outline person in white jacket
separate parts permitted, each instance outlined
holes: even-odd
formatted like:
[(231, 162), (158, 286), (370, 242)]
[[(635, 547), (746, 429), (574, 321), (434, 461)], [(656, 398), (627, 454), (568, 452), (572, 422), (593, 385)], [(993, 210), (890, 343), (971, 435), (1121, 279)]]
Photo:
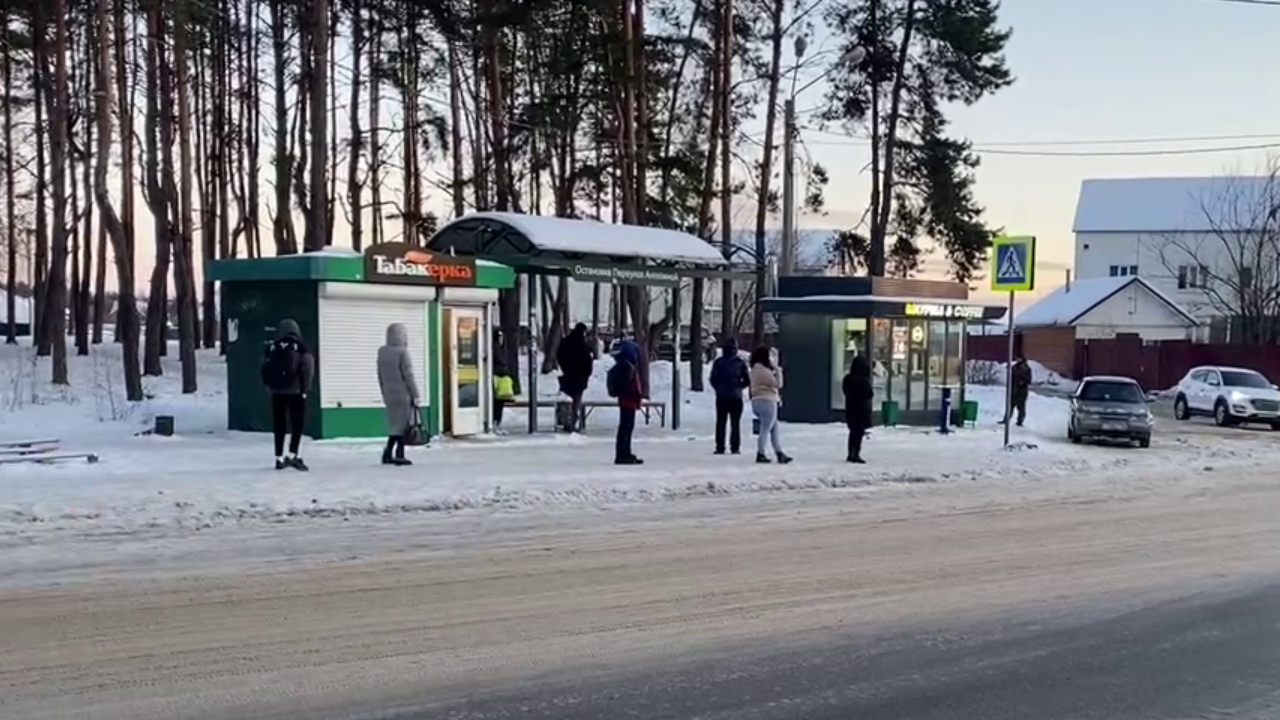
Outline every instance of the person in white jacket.
[(780, 428), (778, 422), (778, 409), (781, 402), (781, 390), (783, 386), (782, 372), (775, 362), (770, 348), (763, 346), (758, 348), (751, 354), (749, 375), (751, 400), (753, 412), (759, 421), (759, 434), (757, 440), (757, 463), (772, 462), (765, 452), (767, 443), (771, 444), (778, 463), (785, 464), (791, 462), (792, 458), (783, 451), (780, 438)]

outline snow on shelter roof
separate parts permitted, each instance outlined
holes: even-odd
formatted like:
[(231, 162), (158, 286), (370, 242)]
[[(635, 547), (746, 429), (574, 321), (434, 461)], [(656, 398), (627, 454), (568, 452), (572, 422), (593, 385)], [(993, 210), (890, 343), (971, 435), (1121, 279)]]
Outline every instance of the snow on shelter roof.
[(581, 255), (590, 255), (720, 266), (726, 263), (719, 250), (696, 236), (675, 230), (642, 226), (618, 225), (591, 220), (531, 215), (506, 212), (477, 212), (453, 220), (441, 227), (437, 234), (443, 233), (452, 226), (479, 220), (500, 223), (521, 234), (539, 251)]
[[(1246, 218), (1253, 214), (1251, 208), (1261, 209), (1280, 198), (1280, 185), (1276, 178), (1265, 176), (1223, 176), (1219, 177), (1174, 177), (1089, 179), (1082, 183), (1073, 226), (1074, 233), (1106, 233), (1210, 232), (1215, 228), (1247, 230), (1252, 228), (1226, 228), (1237, 217)], [(1224, 215), (1215, 219), (1214, 214)]]
[(1179, 305), (1138, 275), (1125, 277), (1105, 277), (1074, 281), (1059, 288), (1017, 315), (1014, 321), (1015, 328), (1062, 326), (1070, 326), (1095, 307), (1130, 285), (1136, 282), (1183, 317), (1192, 325), (1199, 323)]

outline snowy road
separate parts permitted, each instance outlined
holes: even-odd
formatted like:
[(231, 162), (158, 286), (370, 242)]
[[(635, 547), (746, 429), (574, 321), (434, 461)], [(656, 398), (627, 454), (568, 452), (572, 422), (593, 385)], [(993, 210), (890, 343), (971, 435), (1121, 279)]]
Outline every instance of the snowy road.
[[(32, 574), (0, 593), (0, 718), (331, 718), (358, 717), (602, 717), (641, 707), (643, 717), (691, 717), (725, 702), (715, 688), (684, 686), (684, 705), (671, 705), (683, 667), (693, 684), (709, 664), (730, 667), (766, 651), (804, 657), (812, 646), (878, 647), (885, 637), (912, 638), (919, 657), (941, 657), (963, 639), (948, 628), (1103, 627), (1115, 635), (1108, 651), (1120, 653), (1128, 637), (1135, 658), (1162, 654), (1160, 632), (1134, 633), (1125, 620), (1197, 593), (1273, 581), (1280, 563), (1280, 539), (1275, 530), (1280, 494), (1273, 472), (1242, 465), (1227, 469), (1148, 467), (1026, 482), (1017, 490), (979, 483), (898, 484), (821, 492), (742, 495), (701, 502), (511, 513), (490, 510), (293, 524), (191, 539), (183, 558), (169, 545), (155, 557), (123, 543), (117, 564), (95, 562), (61, 585)], [(866, 689), (880, 699), (902, 697), (913, 687), (956, 687), (955, 665), (908, 664)], [(756, 679), (759, 717), (798, 717), (777, 710), (806, 684), (802, 676), (783, 688), (779, 669)], [(1277, 688), (1264, 682), (1235, 691), (1237, 708), (1262, 701)], [(1280, 678), (1280, 659), (1253, 644), (1253, 667)], [(657, 674), (678, 680), (651, 685), (627, 682)], [(1222, 681), (1209, 673), (1184, 683)], [(1275, 627), (1256, 614), (1257, 630)]]

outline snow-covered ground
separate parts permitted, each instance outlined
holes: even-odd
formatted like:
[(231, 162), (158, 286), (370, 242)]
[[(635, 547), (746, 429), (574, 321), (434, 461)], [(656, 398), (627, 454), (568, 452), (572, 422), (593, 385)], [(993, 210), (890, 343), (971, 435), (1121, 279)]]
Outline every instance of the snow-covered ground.
[[(28, 349), (5, 348), (0, 356), (1, 402), (0, 441), (39, 437), (60, 437), (64, 448), (93, 451), (102, 458), (98, 464), (0, 465), (0, 547), (48, 541), (67, 536), (110, 536), (122, 533), (178, 534), (239, 526), (305, 522), (314, 517), (361, 517), (488, 508), (501, 510), (668, 502), (695, 497), (876, 488), (890, 485), (964, 482), (1016, 486), (1086, 473), (1114, 472), (1117, 483), (1163, 467), (1274, 461), (1280, 452), (1259, 438), (1227, 441), (1213, 436), (1158, 434), (1152, 451), (1072, 445), (1065, 441), (1066, 402), (1033, 394), (1027, 427), (1013, 429), (1013, 447), (1004, 450), (998, 425), (1003, 401), (1002, 388), (970, 387), (970, 396), (980, 402), (979, 426), (944, 435), (922, 428), (875, 429), (867, 443), (868, 466), (843, 463), (845, 432), (841, 426), (784, 426), (784, 444), (797, 461), (788, 467), (753, 463), (749, 419), (744, 419), (746, 453), (738, 457), (711, 456), (712, 402), (708, 393), (686, 393), (681, 431), (641, 426), (636, 446), (645, 466), (612, 466), (613, 410), (597, 410), (585, 435), (538, 434), (436, 442), (431, 447), (411, 450), (413, 468), (386, 468), (378, 463), (380, 444), (355, 441), (308, 443), (304, 451), (311, 473), (271, 470), (269, 437), (225, 431), (224, 367), (215, 354), (201, 354), (200, 394), (179, 396), (176, 359), (166, 360), (166, 377), (148, 380), (148, 400), (133, 409), (120, 401), (116, 348), (105, 345), (88, 358), (72, 358), (72, 391), (47, 386), (47, 361), (34, 361)], [(146, 434), (156, 413), (175, 415), (179, 435), (167, 438)], [(669, 397), (671, 367), (658, 363), (653, 372), (654, 397)], [(603, 397), (605, 359), (588, 395)], [(543, 376), (540, 394), (554, 394), (555, 376)]]

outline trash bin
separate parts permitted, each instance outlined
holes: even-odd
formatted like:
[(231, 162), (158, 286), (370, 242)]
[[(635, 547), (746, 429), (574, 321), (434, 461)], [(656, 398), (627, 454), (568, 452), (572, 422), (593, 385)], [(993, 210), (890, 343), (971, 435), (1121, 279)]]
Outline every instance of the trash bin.
[(978, 418), (979, 410), (979, 405), (977, 401), (963, 401), (962, 408), (962, 427), (971, 427), (975, 426)]
[(899, 406), (896, 401), (883, 401), (881, 407), (881, 425), (887, 427), (892, 427), (898, 425), (900, 421), (900, 415)]
[(941, 406), (939, 416), (939, 431), (942, 435), (950, 433), (952, 400), (952, 387), (943, 387), (941, 390)]

